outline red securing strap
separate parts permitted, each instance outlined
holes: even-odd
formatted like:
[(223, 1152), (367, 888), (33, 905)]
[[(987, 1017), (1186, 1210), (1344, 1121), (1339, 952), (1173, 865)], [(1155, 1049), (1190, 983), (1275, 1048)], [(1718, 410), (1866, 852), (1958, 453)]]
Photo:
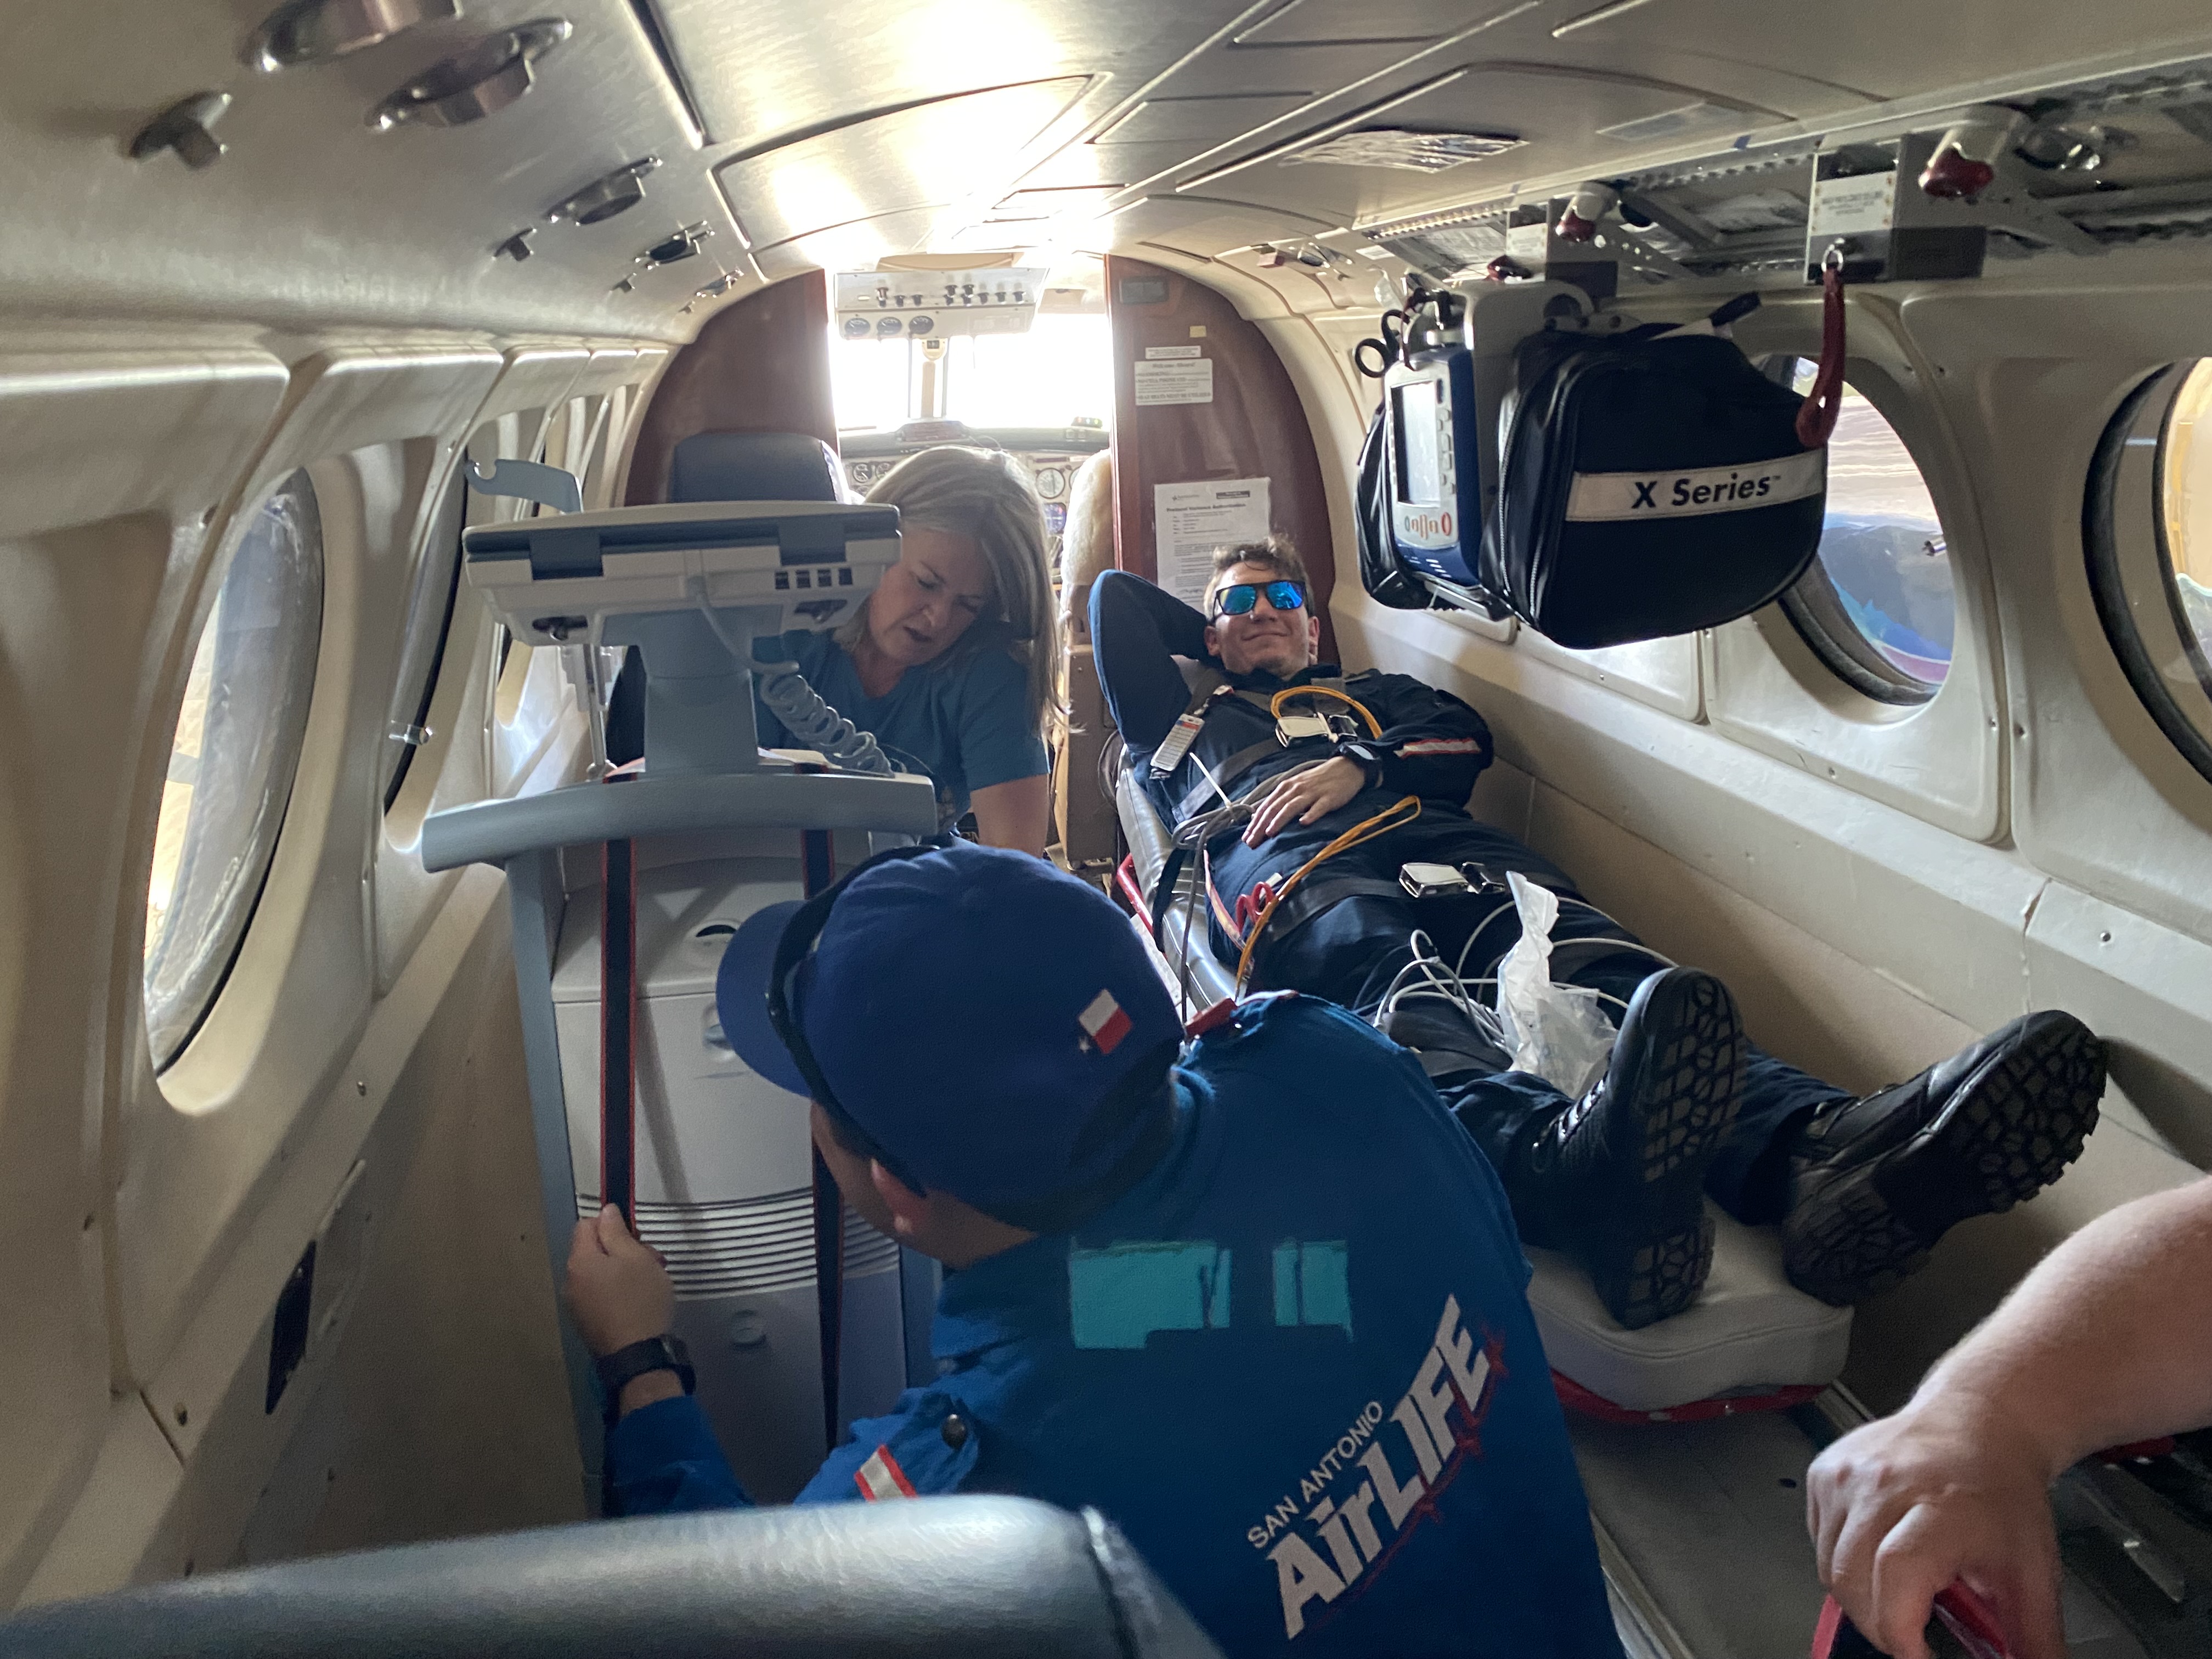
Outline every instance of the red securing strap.
[(1223, 998), (1188, 1021), (1185, 1029), (1186, 1037), (1194, 1039), (1232, 1020), (1237, 1013), (1238, 1005), (1233, 998)]
[(2008, 1659), (2009, 1652), (1993, 1609), (1963, 1581), (1955, 1581), (1935, 1598), (1934, 1613), (1972, 1659)]
[(1555, 1369), (1551, 1372), (1554, 1391), (1564, 1407), (1597, 1420), (1621, 1425), (1679, 1424), (1788, 1409), (1811, 1401), (1825, 1391), (1826, 1384), (1781, 1385), (1755, 1392), (1712, 1397), (1662, 1409), (1640, 1409), (1623, 1407), (1601, 1395)]
[(1842, 252), (1839, 247), (1832, 246), (1823, 258), (1823, 333), (1821, 354), (1813, 386), (1796, 415), (1796, 435), (1808, 449), (1823, 447), (1828, 441), (1840, 414), (1846, 339)]
[[(1984, 1601), (1962, 1581), (1955, 1581), (1936, 1596), (1931, 1610), (1932, 1620), (1942, 1624), (1970, 1659), (2011, 1659), (1994, 1613)], [(1877, 1659), (1880, 1651), (1850, 1620), (1832, 1595), (1824, 1600), (1810, 1651), (1810, 1659)]]
[(1114, 881), (1116, 888), (1137, 920), (1149, 936), (1152, 933), (1152, 921), (1147, 904), (1136, 875), (1133, 855), (1127, 855), (1115, 870)]
[(2100, 1462), (2108, 1464), (2118, 1464), (2140, 1458), (2152, 1458), (2170, 1454), (2177, 1448), (2174, 1436), (2163, 1436), (2106, 1449), (2094, 1454)]

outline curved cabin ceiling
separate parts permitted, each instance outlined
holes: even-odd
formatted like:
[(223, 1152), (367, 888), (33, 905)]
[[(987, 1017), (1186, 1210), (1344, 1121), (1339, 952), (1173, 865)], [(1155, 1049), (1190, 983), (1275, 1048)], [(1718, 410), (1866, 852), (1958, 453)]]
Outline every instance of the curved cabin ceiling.
[[(1936, 27), (1917, 0), (975, 0), (896, 7), (829, 0), (467, 0), (461, 13), (331, 61), (263, 72), (249, 62), (260, 0), (115, 0), (99, 8), (21, 7), (0, 70), (0, 161), (9, 226), (0, 296), (90, 316), (347, 319), (397, 328), (555, 329), (686, 338), (711, 307), (807, 264), (848, 265), (932, 248), (1159, 246), (1206, 258), (1270, 237), (1307, 238), (1718, 151), (1761, 132), (1817, 131), (1888, 100), (1999, 93), (2212, 52), (2212, 21), (2200, 0), (2136, 0), (2123, 10), (2051, 0), (1955, 0)], [(547, 16), (572, 25), (514, 103), (468, 125), (371, 130), (369, 112), (410, 80), (493, 34)], [(1367, 125), (1462, 129), (1520, 138), (1517, 148), (1434, 173), (1292, 159), (1306, 143)], [(168, 151), (132, 160), (133, 137), (179, 100), (209, 91), (233, 100), (213, 131), (226, 153), (198, 169)], [(546, 210), (599, 178), (653, 155), (641, 204), (597, 223), (549, 222)], [(702, 235), (696, 256), (655, 268), (640, 257), (685, 228)]]
[[(961, 198), (975, 198), (977, 216), (1013, 187), (1025, 156), (1091, 84), (1089, 76), (1064, 76), (938, 98), (747, 154), (716, 170), (721, 190), (756, 249), (766, 250), (836, 227)], [(978, 144), (978, 133), (992, 134), (993, 143)], [(919, 248), (886, 246), (884, 252), (915, 252)]]

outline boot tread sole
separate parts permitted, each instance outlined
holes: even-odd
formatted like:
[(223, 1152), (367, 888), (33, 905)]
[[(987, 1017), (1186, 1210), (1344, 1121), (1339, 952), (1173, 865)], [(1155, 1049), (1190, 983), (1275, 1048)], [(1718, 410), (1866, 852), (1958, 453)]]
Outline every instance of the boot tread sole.
[(1980, 1073), (1961, 1085), (1951, 1105), (1910, 1139), (1830, 1182), (1790, 1217), (1785, 1230), (1785, 1269), (1798, 1287), (1833, 1305), (1845, 1305), (1882, 1292), (1924, 1266), (1936, 1243), (1953, 1226), (1976, 1215), (2003, 1212), (2055, 1181), (2076, 1158), (2096, 1121), (2105, 1074), (2102, 1043), (2084, 1028), (2069, 1023), (2054, 1042), (2031, 1042), (1990, 1054)]

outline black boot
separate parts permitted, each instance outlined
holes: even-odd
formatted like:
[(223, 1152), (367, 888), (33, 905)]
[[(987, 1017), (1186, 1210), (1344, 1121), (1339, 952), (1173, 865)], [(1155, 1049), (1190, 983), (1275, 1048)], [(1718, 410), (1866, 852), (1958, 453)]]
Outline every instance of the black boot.
[(2007, 1210), (2054, 1180), (2077, 1155), (2096, 1120), (2106, 1079), (2104, 1045), (2081, 1023), (2063, 1012), (2047, 1011), (2026, 1015), (1911, 1079), (1865, 1097), (1823, 1108), (1792, 1147), (1790, 1206), (1784, 1222), (1786, 1271), (1796, 1286), (1832, 1305), (1848, 1305), (1889, 1288), (1921, 1267), (1944, 1231), (1969, 1217)]
[(1744, 1056), (1739, 1017), (1731, 995), (1719, 979), (1700, 970), (1675, 967), (1644, 981), (1623, 1015), (1607, 1073), (1583, 1098), (1561, 1111), (1524, 1146), (1506, 1181), (1524, 1241), (1566, 1250), (1585, 1268), (1609, 1314), (1632, 1330), (1680, 1312), (1695, 1300), (1711, 1268), (1714, 1230), (1703, 1206), (1705, 1172), (1736, 1112)]

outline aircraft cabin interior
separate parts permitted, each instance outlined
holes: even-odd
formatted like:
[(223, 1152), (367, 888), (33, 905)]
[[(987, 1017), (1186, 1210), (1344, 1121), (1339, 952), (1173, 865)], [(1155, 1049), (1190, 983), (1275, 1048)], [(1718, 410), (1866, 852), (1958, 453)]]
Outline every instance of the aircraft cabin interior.
[[(1690, 1307), (1630, 1329), (1566, 1254), (1531, 1245), (1528, 1296), (1584, 1492), (1611, 1624), (1631, 1659), (1774, 1659), (1806, 1651), (1823, 1609), (1804, 1485), (1824, 1446), (1887, 1413), (2054, 1247), (2100, 1215), (2212, 1170), (2212, 16), (2199, 1), (1212, 0), (876, 5), (847, 0), (178, 0), (15, 6), (0, 88), (0, 1655), (105, 1651), (97, 1599), (400, 1545), (457, 1548), (512, 1589), (416, 1646), (395, 1622), (459, 1593), (434, 1555), (365, 1600), (358, 1647), (320, 1644), (303, 1589), (146, 1607), (135, 1652), (710, 1650), (602, 1623), (598, 1603), (690, 1582), (673, 1558), (613, 1561), (595, 1363), (560, 1295), (573, 1226), (617, 1202), (666, 1267), (704, 1417), (755, 1501), (786, 1504), (858, 1419), (930, 1384), (939, 1265), (872, 1225), (810, 1151), (807, 1099), (747, 1064), (718, 1011), (717, 972), (748, 918), (933, 834), (1004, 838), (1009, 788), (950, 780), (802, 675), (932, 531), (895, 489), (912, 457), (980, 451), (1035, 495), (1052, 585), (1027, 633), (996, 578), (977, 613), (1050, 678), (1045, 780), (1018, 799), (1051, 860), (1121, 907), (1183, 1020), (1252, 992), (1231, 904), (1109, 707), (1087, 605), (1102, 572), (1207, 604), (1218, 547), (1286, 539), (1321, 662), (1412, 678), (1475, 710), (1491, 745), (1466, 815), (1531, 850), (1658, 960), (1717, 975), (1758, 1049), (1856, 1096), (1908, 1079), (2033, 1010), (2063, 1010), (2102, 1040), (2105, 1092), (2063, 1175), (1949, 1229), (1916, 1271), (1844, 1307), (1794, 1285), (1779, 1232), (1707, 1208), (1711, 1274)], [(1664, 551), (1573, 563), (1639, 505), (1568, 501), (1566, 391), (1533, 395), (1532, 350), (1703, 340), (1784, 407), (1826, 415), (1774, 507), (1673, 520)], [(2212, 1437), (2182, 1435), (2075, 1464), (2052, 1489), (2071, 1659), (2212, 1656)], [(805, 1508), (759, 1511), (756, 1567), (823, 1571), (843, 1653), (899, 1652), (868, 1620), (924, 1582), (965, 1652), (1215, 1652), (1207, 1635), (993, 1646), (994, 1600), (1077, 1604), (1052, 1567), (823, 1542)], [(1341, 1322), (1342, 1245), (1306, 1243), (1282, 1324)], [(1733, 453), (1660, 489), (1748, 491)], [(1540, 562), (1507, 568), (1508, 529), (1549, 510)]]

